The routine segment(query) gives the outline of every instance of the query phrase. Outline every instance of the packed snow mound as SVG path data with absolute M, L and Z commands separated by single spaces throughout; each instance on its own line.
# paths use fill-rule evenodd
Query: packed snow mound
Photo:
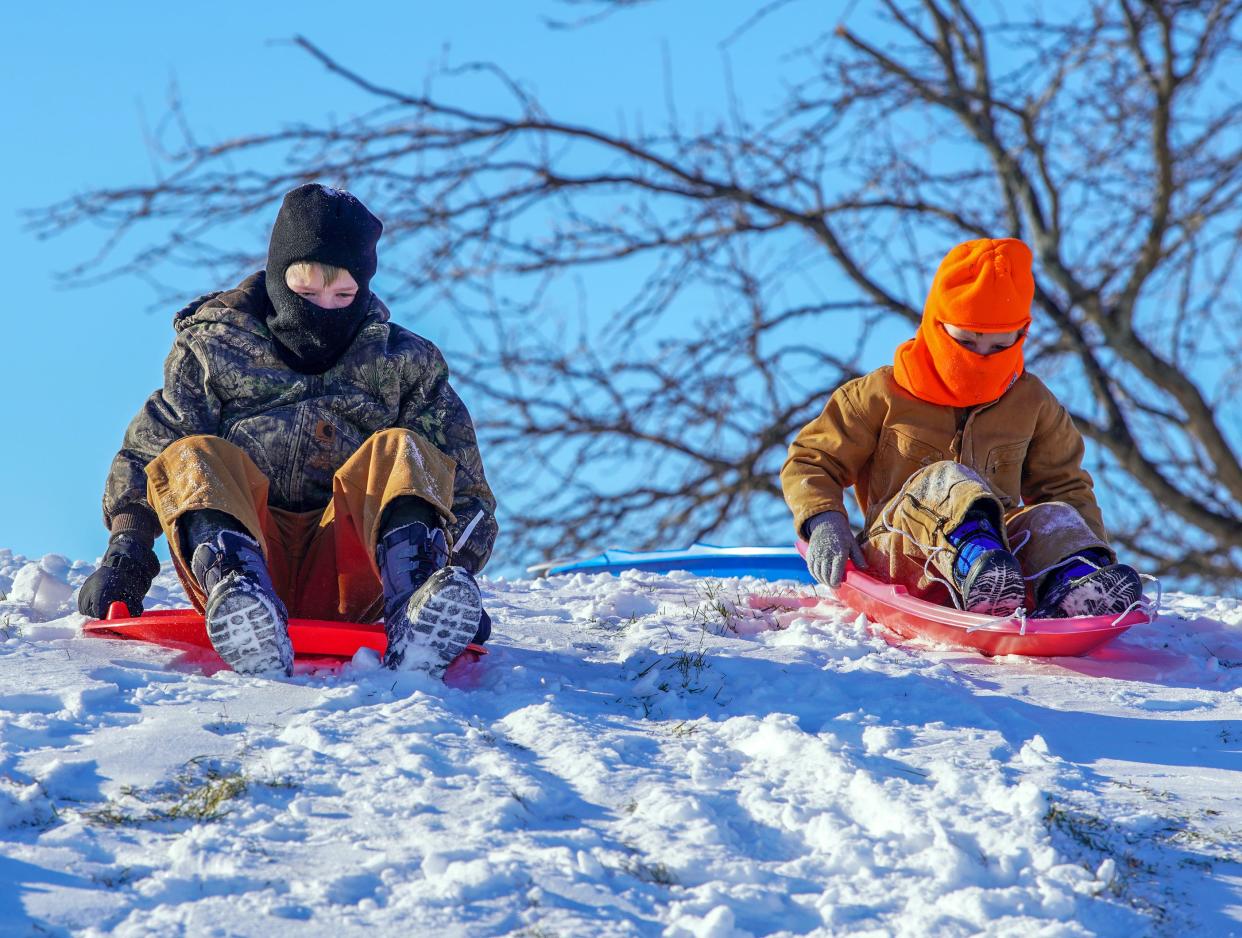
M 1158 620 L 1081 659 L 1034 660 L 894 645 L 865 620 L 829 599 L 809 611 L 756 612 L 748 595 L 809 589 L 789 584 L 636 573 L 481 582 L 496 627 L 489 655 L 447 685 L 378 668 L 373 655 L 277 681 L 222 672 L 204 652 L 82 637 L 71 594 L 94 567 L 53 556 L 35 560 L 0 554 L 0 934 L 151 935 L 439 934 L 454 935 L 935 935 L 1242 934 L 1242 602 L 1176 594 Z M 148 609 L 186 604 L 167 568 L 150 593 Z

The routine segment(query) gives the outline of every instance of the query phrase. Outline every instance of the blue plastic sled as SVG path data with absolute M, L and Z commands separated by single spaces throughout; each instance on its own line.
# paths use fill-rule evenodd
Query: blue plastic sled
M 686 549 L 639 552 L 616 549 L 609 549 L 594 557 L 558 562 L 531 568 L 552 575 L 572 573 L 607 573 L 616 575 L 625 570 L 638 570 L 657 573 L 684 571 L 703 577 L 735 577 L 750 576 L 771 580 L 787 579 L 805 583 L 814 582 L 801 555 L 795 547 L 723 547 L 697 543 Z

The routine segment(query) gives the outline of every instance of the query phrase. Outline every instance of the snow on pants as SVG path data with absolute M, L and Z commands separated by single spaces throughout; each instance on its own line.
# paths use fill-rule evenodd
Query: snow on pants
M 972 468 L 947 459 L 927 465 L 912 475 L 900 492 L 890 500 L 870 523 L 862 539 L 864 554 L 873 572 L 893 582 L 905 585 L 913 594 L 941 602 L 949 600 L 944 589 L 926 570 L 951 583 L 954 551 L 946 536 L 964 521 L 966 513 L 980 501 L 1000 524 L 1007 547 L 1014 550 L 1026 577 L 1035 575 L 1077 552 L 1090 548 L 1101 548 L 1112 557 L 1112 549 L 1092 532 L 1075 509 L 1070 504 L 1053 501 L 1018 507 L 1006 512 L 1000 500 Z M 1042 575 L 1030 583 L 1033 597 L 1042 582 Z M 896 531 L 887 530 L 884 521 Z
M 332 499 L 325 508 L 306 512 L 285 511 L 268 505 L 269 481 L 242 449 L 221 438 L 202 434 L 177 440 L 147 466 L 148 498 L 168 539 L 177 574 L 196 610 L 203 611 L 206 597 L 193 575 L 174 526 L 181 515 L 198 509 L 212 509 L 232 515 L 259 542 L 277 592 L 293 617 L 369 622 L 382 617 L 382 588 L 374 558 L 382 511 L 395 497 L 418 496 L 451 520 L 455 463 L 414 431 L 396 428 L 378 432 L 365 441 L 334 475 Z

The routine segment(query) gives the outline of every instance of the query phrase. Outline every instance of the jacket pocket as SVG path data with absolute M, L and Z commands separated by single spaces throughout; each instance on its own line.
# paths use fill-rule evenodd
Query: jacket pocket
M 318 507 L 331 499 L 333 476 L 362 445 L 364 438 L 359 429 L 327 408 L 304 405 L 297 428 L 298 435 L 296 455 L 291 475 L 296 498 L 302 504 Z
M 269 482 L 269 500 L 279 505 L 287 494 L 286 468 L 289 462 L 291 436 L 285 423 L 268 415 L 248 416 L 237 421 L 225 430 L 224 438 L 242 449 Z
M 985 464 L 986 480 L 1006 509 L 1017 507 L 1021 500 L 1021 486 L 1022 470 L 1030 441 L 1023 440 L 1018 442 L 995 446 L 989 451 Z
M 884 429 L 870 468 L 869 489 L 869 504 L 874 505 L 885 503 L 895 495 L 912 475 L 927 466 L 947 458 L 940 449 L 922 441 L 904 431 L 890 427 Z

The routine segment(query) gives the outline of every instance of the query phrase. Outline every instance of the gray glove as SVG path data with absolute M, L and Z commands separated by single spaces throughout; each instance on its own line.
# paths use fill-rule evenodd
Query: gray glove
M 839 586 L 844 576 L 847 559 L 851 559 L 858 568 L 866 569 L 868 565 L 864 557 L 863 552 L 850 527 L 848 518 L 838 511 L 827 511 L 814 516 L 804 524 L 810 534 L 806 559 L 809 570 L 818 581 L 831 587 Z

